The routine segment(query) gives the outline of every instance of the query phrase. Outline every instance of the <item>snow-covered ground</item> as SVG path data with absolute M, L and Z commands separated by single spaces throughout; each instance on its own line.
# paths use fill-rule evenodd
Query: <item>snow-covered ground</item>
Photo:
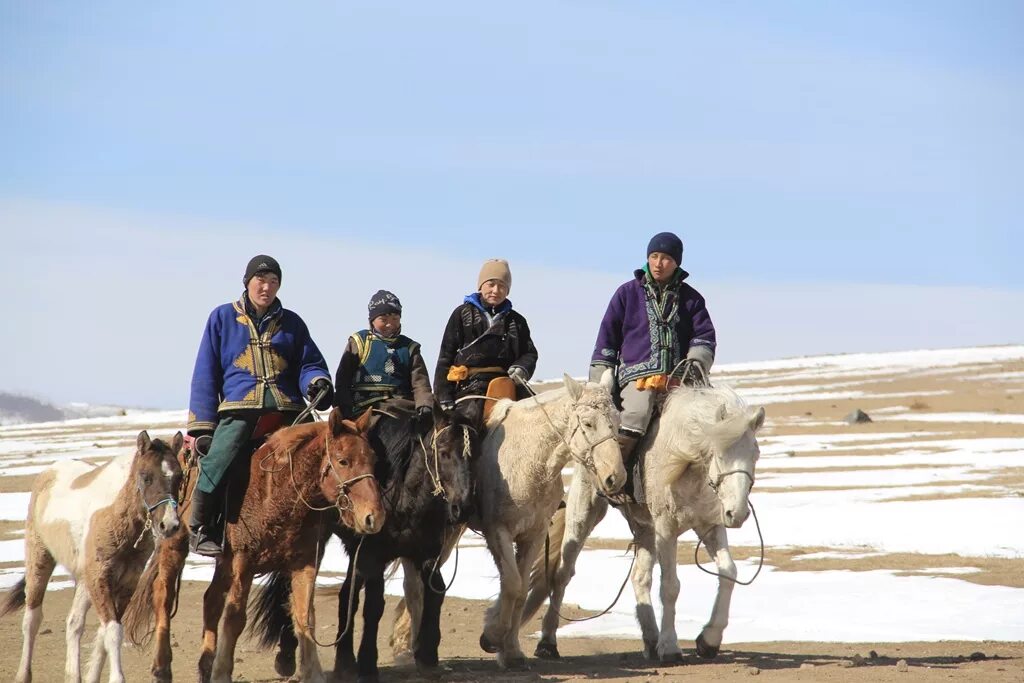
M 834 356 L 716 366 L 715 381 L 732 384 L 751 403 L 823 402 L 812 418 L 769 409 L 771 431 L 762 436 L 757 485 L 752 494 L 767 549 L 814 548 L 796 559 L 829 559 L 832 563 L 903 552 L 923 554 L 919 569 L 800 571 L 767 565 L 753 586 L 736 588 L 725 642 L 784 640 L 822 641 L 1024 640 L 1024 588 L 974 583 L 964 580 L 980 571 L 971 558 L 1017 559 L 1024 570 L 1024 496 L 1014 481 L 999 478 L 1024 468 L 1024 346 Z M 0 477 L 32 475 L 54 461 L 76 457 L 94 460 L 130 452 L 138 429 L 148 428 L 154 436 L 170 435 L 184 417 L 180 410 L 0 428 Z M 593 548 L 583 552 L 565 600 L 588 609 L 605 609 L 624 578 L 631 559 L 620 551 Z M 709 617 L 717 581 L 686 562 L 677 567 L 682 585 L 676 625 L 682 639 L 694 638 Z M 459 597 L 489 599 L 498 593 L 497 573 L 480 537 L 468 533 L 461 544 L 459 570 L 450 593 Z M 611 612 L 597 620 L 563 626 L 564 635 L 640 637 L 633 618 L 634 598 L 628 586 Z M 873 413 L 882 430 L 854 431 L 824 409 L 839 398 L 872 399 L 879 406 Z M 977 410 L 971 398 L 973 383 L 989 382 L 1021 397 L 1019 412 Z M 0 520 L 23 521 L 29 493 L 17 491 L 0 494 Z M 961 397 L 961 404 L 933 413 L 907 408 L 908 396 Z M 336 583 L 346 563 L 340 545 L 333 543 L 325 558 L 321 583 Z M 630 536 L 623 518 L 613 511 L 595 530 L 596 538 L 626 540 Z M 20 532 L 0 538 L 0 562 L 23 562 Z M 923 390 L 878 391 L 865 384 L 918 378 L 933 382 Z M 729 534 L 731 545 L 749 550 L 759 545 L 753 520 Z M 207 581 L 213 572 L 210 561 L 190 558 L 184 578 Z M 927 555 L 962 555 L 962 567 L 929 565 Z M 12 585 L 22 570 L 1 569 L 0 586 Z M 738 561 L 741 579 L 754 575 L 754 562 Z M 391 593 L 401 592 L 401 573 L 387 584 Z M 69 577 L 57 574 L 50 588 L 67 587 Z M 993 434 L 962 432 L 990 427 L 1003 430 Z M 911 423 L 913 431 L 898 431 L 895 423 Z M 452 563 L 443 572 L 451 580 Z

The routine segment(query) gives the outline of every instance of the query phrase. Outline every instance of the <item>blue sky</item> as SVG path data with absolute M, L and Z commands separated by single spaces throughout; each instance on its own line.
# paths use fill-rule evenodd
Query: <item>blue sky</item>
M 331 244 L 336 258 L 318 267 L 324 282 L 344 290 L 347 246 L 380 265 L 382 276 L 362 289 L 394 288 L 431 281 L 431 265 L 448 256 L 465 259 L 466 281 L 472 284 L 477 260 L 499 254 L 538 273 L 582 273 L 621 279 L 642 260 L 646 240 L 655 232 L 674 229 L 686 242 L 685 264 L 698 286 L 790 286 L 794 292 L 860 285 L 934 288 L 937 307 L 944 287 L 1017 294 L 1023 290 L 1021 226 L 1024 203 L 1024 5 L 1015 2 L 705 3 L 523 2 L 503 9 L 488 3 L 176 3 L 164 5 L 5 2 L 0 5 L 0 158 L 0 229 L 7 237 L 22 228 L 26 205 L 73 228 L 76 214 L 133 216 L 175 229 L 176 222 L 223 236 L 242 225 L 236 252 L 199 255 L 204 239 L 181 244 L 171 259 L 208 261 L 233 273 L 253 253 L 281 248 L 276 240 Z M 26 242 L 14 258 L 44 272 L 51 259 Z M 810 348 L 796 340 L 769 353 L 851 350 L 835 341 Z M 233 294 L 214 287 L 196 307 L 204 311 Z M 909 344 L 897 331 L 880 332 L 883 347 Z M 735 360 L 766 352 L 749 345 L 732 348 Z M 1004 342 L 1017 331 L 1001 328 L 979 341 Z M 131 253 L 130 226 L 128 236 L 106 247 Z M 462 292 L 437 292 L 436 300 L 456 302 Z M 264 236 L 259 244 L 244 238 L 246 225 Z M 430 317 L 443 326 L 449 304 Z M 609 291 L 585 294 L 606 302 Z

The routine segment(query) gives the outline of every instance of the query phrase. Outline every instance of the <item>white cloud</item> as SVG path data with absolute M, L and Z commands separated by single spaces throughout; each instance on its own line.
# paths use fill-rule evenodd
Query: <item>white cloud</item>
M 0 222 L 6 258 L 0 281 L 7 296 L 6 333 L 0 343 L 0 389 L 29 392 L 61 401 L 76 400 L 170 407 L 186 404 L 193 360 L 206 317 L 215 306 L 239 296 L 245 263 L 256 252 L 278 257 L 283 269 L 282 301 L 305 319 L 333 371 L 348 335 L 365 324 L 366 300 L 379 288 L 391 289 L 404 301 L 404 332 L 421 342 L 431 369 L 443 328 L 452 309 L 475 284 L 479 261 L 459 257 L 459 245 L 439 242 L 430 250 L 407 248 L 382 234 L 367 235 L 363 243 L 276 226 L 216 222 L 192 217 L 145 215 L 77 205 L 0 200 Z M 867 284 L 790 284 L 694 282 L 706 296 L 720 336 L 719 360 L 738 361 L 822 353 L 981 345 L 1024 340 L 1024 320 L 1010 312 L 1024 310 L 1024 292 L 958 287 L 922 287 Z M 587 250 L 586 235 L 580 234 L 580 251 L 558 269 L 513 262 L 512 301 L 528 318 L 541 355 L 538 378 L 585 372 L 601 315 L 613 290 L 630 274 L 593 272 L 585 267 Z M 493 256 L 501 256 L 502 238 L 494 237 Z

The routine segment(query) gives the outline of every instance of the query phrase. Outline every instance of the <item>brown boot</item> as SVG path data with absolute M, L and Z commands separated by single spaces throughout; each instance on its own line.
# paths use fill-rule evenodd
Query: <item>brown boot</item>
M 624 467 L 627 475 L 625 484 L 619 492 L 606 496 L 612 504 L 618 505 L 643 501 L 643 481 L 639 482 L 640 498 L 636 496 L 637 483 L 634 476 L 635 454 L 636 447 L 643 438 L 643 434 L 620 429 L 617 438 L 621 453 Z

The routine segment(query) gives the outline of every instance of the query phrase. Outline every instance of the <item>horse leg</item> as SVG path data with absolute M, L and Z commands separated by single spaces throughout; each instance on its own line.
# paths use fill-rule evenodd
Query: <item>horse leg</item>
M 81 640 L 85 627 L 86 616 L 91 604 L 88 590 L 84 581 L 77 584 L 72 604 L 66 623 L 66 654 L 65 681 L 77 681 L 81 680 L 80 663 L 80 656 Z
M 170 640 L 170 628 L 171 616 L 177 596 L 177 582 L 183 569 L 187 552 L 187 531 L 178 538 L 165 540 L 161 546 L 156 559 L 158 563 L 158 573 L 153 583 L 152 606 L 155 617 L 154 641 L 155 645 L 151 671 L 154 681 L 168 683 L 172 680 L 172 660 L 173 656 Z
M 423 606 L 418 627 L 418 638 L 415 644 L 415 661 L 421 673 L 429 674 L 436 670 L 438 663 L 438 649 L 440 641 L 440 617 L 445 595 L 444 581 L 438 570 L 435 574 L 433 563 L 428 563 L 414 576 L 421 592 Z
M 379 623 L 384 611 L 385 604 L 383 574 L 365 579 L 365 599 L 363 607 L 364 626 L 358 656 L 358 683 L 375 683 L 379 682 L 377 639 Z
M 390 642 L 396 664 L 408 664 L 414 661 L 414 653 L 418 645 L 419 630 L 422 618 L 424 594 L 422 577 L 419 569 L 411 559 L 403 558 L 401 562 L 403 573 L 403 590 L 404 596 L 395 609 L 395 618 Z
M 307 683 L 323 683 L 324 678 L 314 638 L 315 620 L 315 612 L 311 609 L 318 566 L 311 564 L 291 573 L 291 607 L 293 630 L 298 643 L 299 655 L 299 673 L 301 680 Z
M 231 578 L 229 565 L 230 559 L 222 558 L 216 565 L 212 580 L 204 595 L 203 608 L 203 629 L 201 653 L 198 663 L 198 678 L 203 683 L 209 683 L 217 645 L 217 631 L 219 622 L 224 609 L 226 594 Z
M 355 615 L 358 611 L 359 603 L 359 592 L 361 584 L 361 578 L 356 571 L 353 558 L 350 556 L 344 582 L 339 590 L 338 599 L 338 640 L 336 646 L 334 672 L 336 679 L 356 672 L 356 660 L 354 652 L 354 630 Z
M 565 591 L 575 572 L 575 564 L 587 538 L 606 513 L 608 508 L 607 500 L 597 496 L 588 476 L 581 474 L 572 478 L 564 518 L 564 533 L 560 550 L 561 561 L 557 566 L 549 567 L 545 565 L 545 572 L 552 572 L 548 608 L 542 620 L 542 633 L 534 655 L 545 659 L 556 659 L 560 657 L 557 646 L 557 630 Z M 544 597 L 538 593 L 529 597 L 523 613 L 531 616 L 535 610 L 530 603 L 531 599 L 540 602 Z
M 219 631 L 211 676 L 212 683 L 230 683 L 232 674 L 237 641 L 246 623 L 246 608 L 253 578 L 244 555 L 236 554 L 231 559 L 232 580 L 227 596 Z
M 25 552 L 25 609 L 22 622 L 23 642 L 23 649 L 18 671 L 15 679 L 17 683 L 30 683 L 32 679 L 31 662 L 38 633 L 42 618 L 42 604 L 48 582 L 56 566 L 56 561 L 32 529 L 31 521 L 26 531 Z
M 660 595 L 663 609 L 661 630 L 658 641 L 657 650 L 660 660 L 664 663 L 672 663 L 682 660 L 675 627 L 676 604 L 680 585 L 677 573 L 677 532 L 673 525 L 662 516 L 655 519 L 655 546 L 661 573 L 661 586 Z
M 419 568 L 411 560 L 402 560 L 405 596 L 395 608 L 395 618 L 390 642 L 396 663 L 401 663 L 412 660 L 414 651 L 417 647 L 419 626 L 422 621 L 422 604 L 423 600 L 422 583 L 419 577 Z M 449 526 L 438 561 L 438 566 L 444 566 L 453 551 L 457 547 L 466 528 L 465 524 Z
M 517 547 L 515 570 L 517 580 L 509 582 L 510 589 L 514 589 L 509 605 L 508 624 L 503 643 L 503 648 L 499 650 L 498 661 L 503 668 L 515 669 L 526 668 L 526 656 L 522 651 L 519 637 L 524 607 L 529 587 L 529 576 L 531 568 L 543 546 L 543 542 L 537 538 L 521 541 Z
M 123 641 L 123 628 L 118 618 L 118 599 L 117 590 L 108 569 L 98 567 L 93 570 L 87 569 L 85 579 L 100 624 L 98 628 L 89 665 L 87 680 L 91 683 L 97 683 L 106 659 L 110 661 L 108 677 L 109 683 L 124 683 L 124 676 L 121 663 L 121 649 Z
M 726 529 L 722 526 L 714 526 L 710 533 L 704 535 L 706 548 L 714 558 L 720 575 L 718 585 L 718 590 L 710 619 L 696 639 L 696 649 L 699 656 L 705 659 L 712 659 L 717 656 L 723 637 L 724 630 L 727 626 L 732 593 L 735 585 L 734 581 L 737 575 L 737 570 L 729 549 Z
M 93 644 L 91 653 L 85 678 L 86 683 L 98 683 L 103 667 L 106 661 L 105 635 L 106 631 L 105 624 L 101 622 L 97 629 Z
M 511 610 L 520 590 L 520 578 L 515 561 L 515 552 L 512 537 L 505 528 L 499 527 L 484 536 L 499 573 L 500 589 L 499 596 L 487 610 L 485 616 L 483 632 L 480 638 L 481 648 L 488 652 L 498 652 L 510 625 Z
M 633 524 L 636 557 L 631 577 L 636 602 L 635 615 L 641 629 L 644 653 L 648 659 L 656 660 L 658 656 L 659 629 L 651 598 L 655 552 L 655 538 L 653 526 L 641 524 Z

